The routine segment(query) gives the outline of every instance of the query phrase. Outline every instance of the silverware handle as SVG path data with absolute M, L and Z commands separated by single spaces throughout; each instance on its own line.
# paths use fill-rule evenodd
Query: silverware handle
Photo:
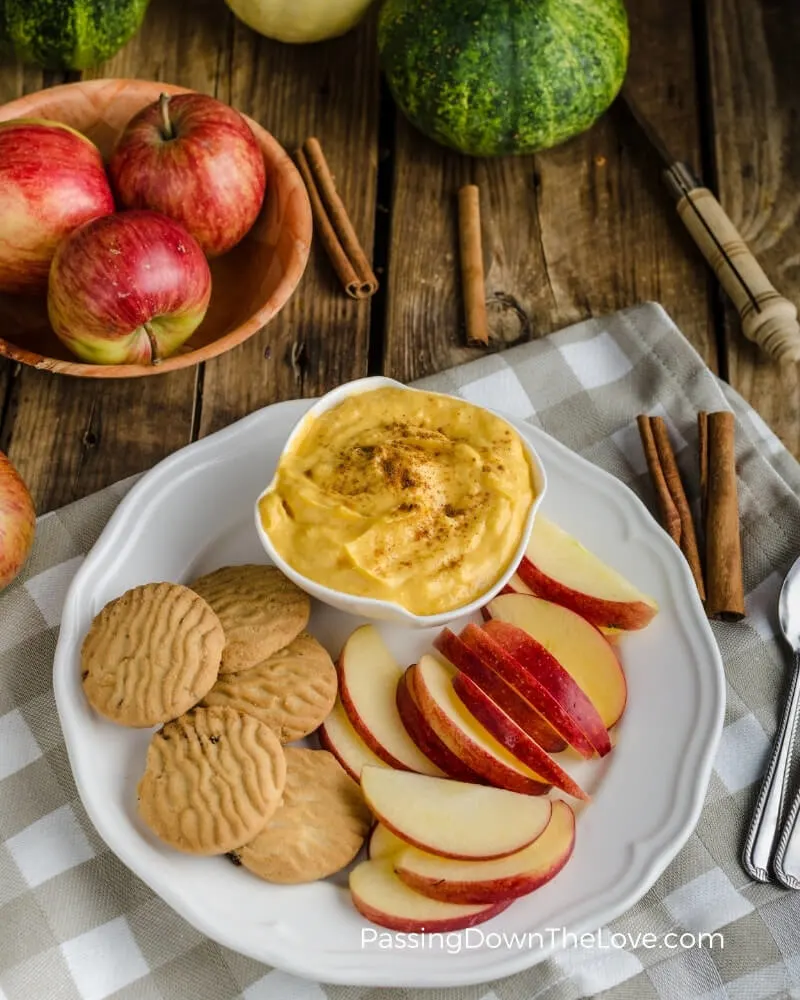
M 668 182 L 679 199 L 677 209 L 681 219 L 718 278 L 740 315 L 742 330 L 746 337 L 760 346 L 769 357 L 785 362 L 800 361 L 800 330 L 797 307 L 776 290 L 718 201 L 708 188 L 701 187 L 684 164 L 674 164 L 668 172 Z
M 800 828 L 797 823 L 800 806 L 800 790 L 798 790 L 793 801 L 781 832 L 773 861 L 773 870 L 777 881 L 786 887 L 792 889 L 800 889 Z
M 800 656 L 796 652 L 793 656 L 793 667 L 790 689 L 768 769 L 764 778 L 752 819 L 742 858 L 745 869 L 756 880 L 766 882 L 770 880 L 770 868 L 786 797 L 790 765 L 797 733 L 798 709 L 800 705 Z

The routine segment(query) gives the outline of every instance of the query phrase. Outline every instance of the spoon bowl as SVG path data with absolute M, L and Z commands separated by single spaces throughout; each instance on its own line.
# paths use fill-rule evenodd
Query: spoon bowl
M 800 650 L 800 557 L 794 563 L 787 574 L 781 588 L 778 606 L 780 628 L 787 642 L 792 650 L 796 651 Z

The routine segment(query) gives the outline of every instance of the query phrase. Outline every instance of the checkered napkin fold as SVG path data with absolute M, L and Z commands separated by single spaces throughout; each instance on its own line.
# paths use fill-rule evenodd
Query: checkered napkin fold
M 610 1000 L 800 996 L 800 924 L 800 894 L 750 881 L 739 863 L 741 845 L 768 754 L 787 673 L 786 657 L 776 635 L 775 604 L 782 577 L 800 549 L 800 468 L 751 408 L 717 381 L 659 306 L 645 305 L 607 318 L 580 323 L 559 333 L 425 380 L 423 387 L 453 393 L 535 424 L 622 480 L 652 505 L 653 500 L 635 420 L 640 412 L 665 416 L 686 483 L 696 499 L 696 413 L 730 407 L 735 412 L 747 617 L 741 624 L 713 624 L 728 676 L 725 724 L 702 816 L 687 845 L 640 902 L 603 932 L 612 933 L 724 932 L 724 945 L 680 950 L 568 948 L 529 971 L 480 987 L 444 990 L 376 990 L 306 983 L 213 944 L 176 915 L 117 860 L 95 833 L 80 804 L 59 727 L 50 681 L 61 606 L 72 577 L 132 480 L 41 517 L 34 552 L 20 579 L 0 595 L 0 1000 L 229 1000 L 436 1000 L 565 1000 L 602 994 Z

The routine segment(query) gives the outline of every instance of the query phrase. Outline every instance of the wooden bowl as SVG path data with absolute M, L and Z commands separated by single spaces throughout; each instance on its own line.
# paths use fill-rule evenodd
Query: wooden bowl
M 244 342 L 269 322 L 286 303 L 301 278 L 307 262 L 312 232 L 311 210 L 304 183 L 288 154 L 264 128 L 247 118 L 262 150 L 267 172 L 267 189 L 263 208 L 248 236 L 228 253 L 210 262 L 213 285 L 209 309 L 202 323 L 179 353 L 154 366 L 89 364 L 78 361 L 56 337 L 47 319 L 46 298 L 0 294 L 0 355 L 37 368 L 81 377 L 114 378 L 153 375 L 191 366 L 214 357 Z M 87 134 L 107 158 L 117 137 L 132 116 L 163 93 L 185 93 L 188 89 L 151 81 L 105 79 L 58 86 L 31 94 L 0 107 L 0 121 L 21 117 L 47 118 L 63 122 Z

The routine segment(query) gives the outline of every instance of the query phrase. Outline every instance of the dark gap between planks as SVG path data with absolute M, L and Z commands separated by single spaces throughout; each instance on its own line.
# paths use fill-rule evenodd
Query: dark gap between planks
M 372 260 L 373 269 L 378 277 L 379 289 L 370 301 L 367 370 L 369 375 L 383 374 L 386 349 L 388 306 L 388 290 L 394 172 L 396 121 L 396 109 L 385 79 L 381 75 L 378 108 L 378 164 Z
M 719 189 L 719 166 L 717 162 L 714 138 L 716 133 L 710 68 L 711 50 L 711 38 L 709 30 L 706 0 L 693 0 L 691 5 L 694 48 L 694 61 L 700 149 L 700 162 L 698 166 L 701 180 L 708 188 L 716 193 Z M 707 280 L 709 291 L 709 298 L 717 355 L 719 378 L 729 382 L 729 362 L 725 297 L 718 280 L 709 269 Z
M 235 19 L 233 13 L 229 11 L 227 20 L 226 37 L 226 47 L 218 49 L 214 86 L 214 97 L 220 99 L 220 86 L 223 75 L 227 75 L 228 88 L 231 95 L 233 90 L 232 73 L 232 67 L 234 63 Z M 200 362 L 196 367 L 189 441 L 194 442 L 199 439 L 202 416 L 206 362 Z

